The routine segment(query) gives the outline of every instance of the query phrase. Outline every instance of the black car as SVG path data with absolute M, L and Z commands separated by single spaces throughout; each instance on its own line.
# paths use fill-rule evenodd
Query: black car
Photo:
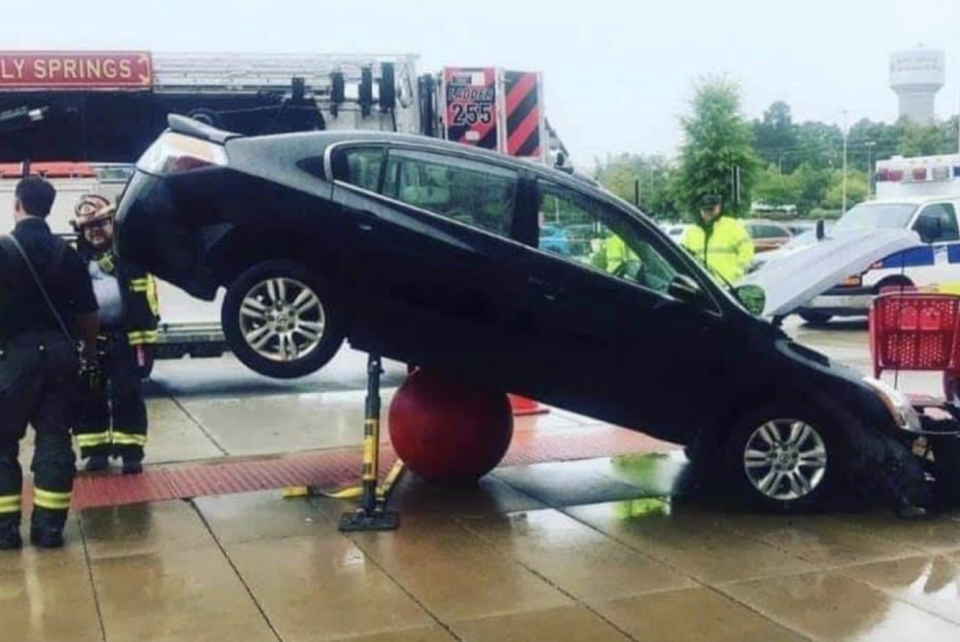
M 325 365 L 346 338 L 356 348 L 441 371 L 474 383 L 508 390 L 682 444 L 722 459 L 736 490 L 762 505 L 783 509 L 815 504 L 845 482 L 850 450 L 869 436 L 909 443 L 921 427 L 916 413 L 900 394 L 799 345 L 746 309 L 763 309 L 763 292 L 754 286 L 728 292 L 638 210 L 583 179 L 531 163 L 444 141 L 393 134 L 322 132 L 244 138 L 173 115 L 169 129 L 144 156 L 120 203 L 117 244 L 122 255 L 197 297 L 209 300 L 226 287 L 222 321 L 227 340 L 238 358 L 254 370 L 275 377 L 300 377 Z M 580 251 L 555 253 L 540 247 L 540 224 L 585 231 Z

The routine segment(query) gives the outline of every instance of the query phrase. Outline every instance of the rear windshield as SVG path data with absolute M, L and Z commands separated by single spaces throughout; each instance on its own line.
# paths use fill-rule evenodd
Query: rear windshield
M 851 232 L 881 229 L 906 229 L 917 206 L 910 204 L 887 204 L 865 203 L 856 206 L 847 212 L 835 225 L 831 231 L 831 235 L 837 235 Z

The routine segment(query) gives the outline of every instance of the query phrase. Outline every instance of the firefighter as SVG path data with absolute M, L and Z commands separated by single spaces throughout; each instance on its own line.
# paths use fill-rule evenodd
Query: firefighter
M 686 228 L 680 244 L 705 265 L 712 274 L 728 284 L 732 284 L 743 277 L 754 256 L 753 242 L 743 225 L 738 221 L 722 211 L 720 198 L 714 196 L 707 196 L 700 203 L 700 216 L 696 223 Z
M 53 549 L 63 545 L 63 531 L 71 499 L 71 493 L 76 469 L 67 413 L 77 389 L 79 372 L 96 375 L 97 305 L 85 265 L 73 249 L 52 234 L 46 222 L 57 193 L 51 184 L 40 177 L 25 177 L 15 187 L 14 213 L 16 225 L 11 237 L 0 238 L 0 549 L 15 549 L 23 546 L 20 532 L 22 473 L 18 460 L 19 441 L 25 436 L 27 423 L 35 429 L 35 451 L 31 468 L 35 478 L 30 540 L 36 546 Z M 77 339 L 82 340 L 82 351 L 78 360 Z
M 153 357 L 152 346 L 157 341 L 158 305 L 155 282 L 151 276 L 138 268 L 116 258 L 113 248 L 114 207 L 105 197 L 89 194 L 81 198 L 75 209 L 79 253 L 87 264 L 99 305 L 100 336 L 98 341 L 105 386 L 85 395 L 81 401 L 75 435 L 88 471 L 102 471 L 108 469 L 110 457 L 122 459 L 123 474 L 137 474 L 141 472 L 147 436 L 148 421 L 141 380 Z

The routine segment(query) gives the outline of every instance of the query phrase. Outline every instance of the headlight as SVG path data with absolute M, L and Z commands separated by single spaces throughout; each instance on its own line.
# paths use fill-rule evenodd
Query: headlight
M 864 377 L 863 381 L 876 391 L 899 428 L 913 432 L 918 432 L 922 430 L 920 418 L 908 399 L 900 392 L 885 382 L 871 377 Z

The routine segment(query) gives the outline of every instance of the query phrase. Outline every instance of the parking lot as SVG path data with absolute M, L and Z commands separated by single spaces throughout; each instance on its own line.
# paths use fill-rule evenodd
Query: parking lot
M 408 474 L 392 498 L 403 519 L 399 532 L 343 536 L 337 529 L 338 516 L 355 504 L 322 497 L 283 499 L 279 487 L 237 494 L 212 482 L 200 496 L 134 503 L 98 496 L 89 477 L 81 478 L 77 501 L 92 507 L 72 511 L 65 550 L 0 554 L 0 618 L 5 639 L 54 641 L 321 640 L 797 640 L 956 640 L 960 632 L 960 512 L 921 521 L 901 521 L 881 505 L 851 512 L 784 517 L 709 505 L 681 493 L 685 459 L 674 446 L 555 409 L 547 414 L 517 419 L 513 446 L 504 464 L 474 488 L 453 490 L 431 487 Z M 154 419 L 147 471 L 126 493 L 150 495 L 164 479 L 181 479 L 242 464 L 310 463 L 315 480 L 347 481 L 362 435 L 363 355 L 345 351 L 321 374 L 291 388 L 247 373 L 230 360 L 158 364 L 149 407 Z M 844 323 L 823 331 L 791 323 L 789 331 L 806 343 L 863 368 L 869 367 L 864 323 Z M 914 376 L 899 382 L 913 391 L 936 393 L 936 377 Z M 388 363 L 385 385 L 390 389 L 404 379 L 403 368 Z

